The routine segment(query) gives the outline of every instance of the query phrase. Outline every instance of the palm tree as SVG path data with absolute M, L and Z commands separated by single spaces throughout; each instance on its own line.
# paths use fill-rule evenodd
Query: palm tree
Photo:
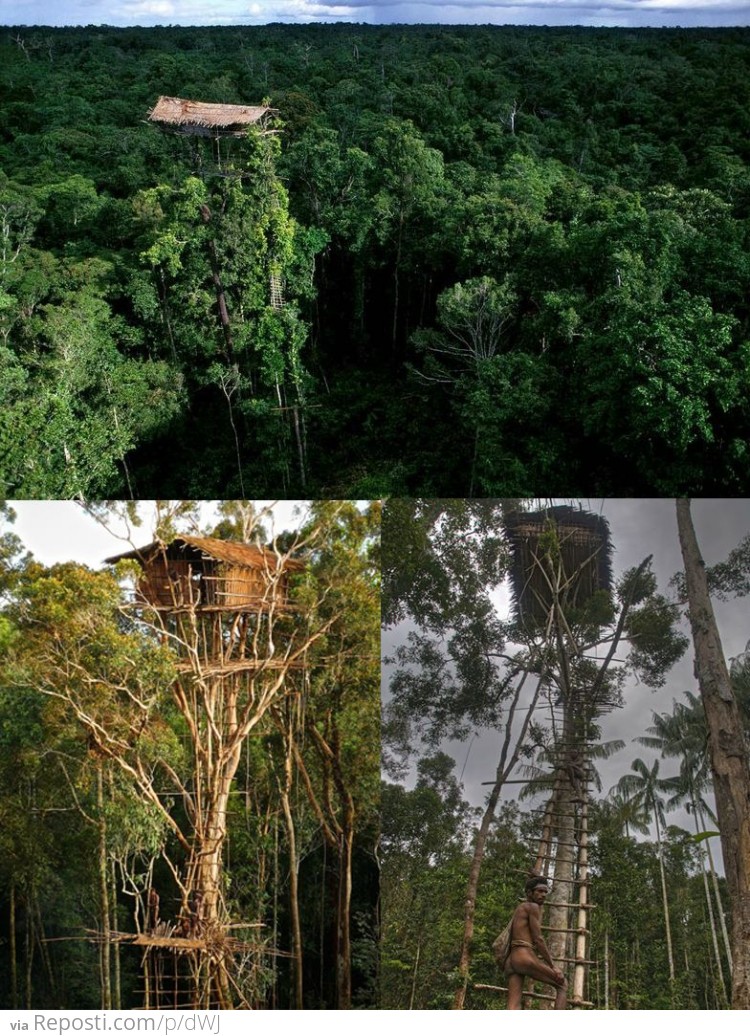
M 704 818 L 704 811 L 713 818 L 713 814 L 702 794 L 707 782 L 707 775 L 705 770 L 701 773 L 693 769 L 691 757 L 686 757 L 682 765 L 679 775 L 663 782 L 671 787 L 673 793 L 666 803 L 668 809 L 683 804 L 688 812 L 692 813 L 696 831 L 696 841 L 704 842 L 710 854 L 710 848 L 706 841 L 707 834 Z M 710 922 L 712 941 L 718 976 L 725 1004 L 728 1004 L 728 1000 L 716 928 L 715 912 L 711 897 L 706 869 L 706 858 L 701 850 L 701 869 Z M 726 951 L 731 975 L 731 955 L 721 901 L 717 898 L 717 907 L 722 924 Z M 711 857 L 711 869 L 715 879 L 715 874 Z M 718 882 L 715 889 L 718 897 Z
M 648 834 L 649 830 L 648 817 L 648 809 L 641 802 L 634 798 L 626 796 L 619 788 L 615 787 L 609 791 L 606 802 L 608 813 L 625 831 L 626 837 L 630 837 L 631 829 L 641 834 Z
M 647 729 L 647 736 L 636 738 L 639 743 L 659 751 L 662 755 L 672 757 L 684 757 L 688 755 L 694 758 L 697 766 L 701 768 L 706 766 L 708 758 L 708 735 L 702 703 L 699 697 L 689 691 L 684 693 L 688 703 L 673 701 L 673 712 L 663 714 L 652 712 L 653 725 Z
M 665 780 L 659 778 L 659 760 L 656 759 L 650 769 L 642 759 L 636 758 L 631 765 L 632 772 L 623 776 L 618 783 L 617 788 L 625 797 L 633 800 L 643 808 L 648 810 L 653 818 L 656 834 L 658 857 L 660 872 L 670 979 L 671 988 L 674 989 L 675 973 L 665 873 L 663 858 L 661 832 L 665 823 L 664 812 L 664 802 L 660 795 L 661 791 L 668 790 Z
M 690 692 L 686 692 L 687 703 L 673 701 L 673 712 L 669 714 L 652 713 L 653 725 L 647 729 L 648 736 L 635 739 L 640 743 L 658 750 L 664 757 L 679 757 L 681 761 L 680 776 L 667 782 L 673 784 L 673 795 L 667 807 L 684 803 L 688 811 L 693 813 L 697 836 L 706 834 L 705 816 L 717 822 L 712 810 L 704 798 L 704 793 L 711 788 L 708 748 L 708 733 L 701 698 Z M 710 842 L 705 841 L 705 850 L 726 954 L 731 975 L 732 957 L 727 928 Z M 716 940 L 713 908 L 709 898 L 708 907 L 712 925 L 712 936 Z M 720 976 L 722 971 L 717 951 L 717 963 Z M 704 856 L 702 863 L 704 874 L 706 861 Z

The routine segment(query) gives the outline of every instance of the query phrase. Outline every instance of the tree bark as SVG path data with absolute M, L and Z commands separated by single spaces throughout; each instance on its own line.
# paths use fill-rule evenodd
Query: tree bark
M 352 984 L 351 979 L 351 916 L 353 829 L 352 818 L 346 817 L 343 824 L 339 849 L 339 892 L 337 912 L 338 937 L 337 982 L 337 1008 L 342 1011 L 351 1009 Z
M 26 903 L 25 932 L 25 991 L 26 1009 L 30 1011 L 33 1007 L 32 981 L 33 967 L 34 944 L 32 928 L 31 894 L 27 893 Z
M 722 995 L 723 1006 L 728 1006 L 728 999 L 718 939 L 717 927 L 715 914 L 708 877 L 706 863 L 706 856 L 701 846 L 701 867 L 709 919 L 712 943 L 717 970 L 717 975 Z M 699 822 L 702 818 L 694 797 L 692 801 L 694 823 L 696 834 L 700 833 L 701 826 Z
M 294 1009 L 302 1010 L 304 1006 L 303 991 L 302 937 L 298 893 L 298 861 L 296 845 L 296 833 L 290 805 L 290 792 L 292 781 L 292 754 L 291 747 L 288 742 L 285 763 L 285 784 L 281 791 L 281 798 L 286 827 L 289 856 L 289 892 L 290 918 L 292 934 L 293 1000 Z
M 695 668 L 707 720 L 712 771 L 722 849 L 732 912 L 732 1009 L 750 1010 L 750 769 L 738 704 L 735 698 L 709 594 L 705 567 L 698 544 L 687 498 L 676 502 L 679 535 L 685 570 L 689 615 L 695 651 Z
M 11 966 L 11 1006 L 14 1010 L 18 1008 L 18 969 L 17 946 L 16 919 L 16 888 L 15 881 L 13 881 L 10 888 L 9 921 L 9 935 Z
M 351 1010 L 352 982 L 351 933 L 351 909 L 353 848 L 355 821 L 355 807 L 353 797 L 346 783 L 342 766 L 342 751 L 339 729 L 333 720 L 331 726 L 332 773 L 342 811 L 339 839 L 339 892 L 337 914 L 338 934 L 337 991 L 337 1006 L 339 1010 Z
M 120 952 L 120 942 L 115 942 L 113 948 L 113 970 L 114 974 L 113 993 L 113 1009 L 120 1010 L 122 1005 L 121 961 Z M 117 930 L 117 886 L 115 862 L 113 859 L 110 878 L 112 894 L 111 897 L 111 927 Z
M 727 928 L 725 913 L 720 891 L 711 848 L 710 843 L 708 839 L 706 846 L 709 867 L 709 871 L 722 935 L 722 939 L 728 963 L 730 976 L 732 971 L 733 964 L 730 941 Z M 702 820 L 702 827 L 705 832 L 706 829 L 705 821 Z
M 107 1010 L 112 1009 L 111 958 L 110 898 L 109 891 L 109 873 L 107 853 L 107 830 L 104 809 L 103 776 L 103 764 L 100 760 L 97 768 L 96 785 L 99 839 L 98 850 L 98 872 L 100 896 L 101 935 L 100 958 L 101 1000 L 102 1009 Z
M 674 1008 L 674 996 L 675 970 L 668 899 L 662 847 L 661 830 L 656 802 L 652 800 L 651 804 L 654 818 L 657 841 L 657 849 L 662 895 L 664 919 L 670 981 L 670 993 L 672 1000 L 672 1007 Z
M 211 273 L 216 295 L 218 314 L 225 342 L 227 360 L 231 363 L 234 359 L 233 350 L 233 340 L 230 319 L 221 277 L 217 250 L 215 241 L 209 237 L 208 244 L 211 266 Z M 208 225 L 213 215 L 206 205 L 201 205 L 200 211 L 203 222 Z

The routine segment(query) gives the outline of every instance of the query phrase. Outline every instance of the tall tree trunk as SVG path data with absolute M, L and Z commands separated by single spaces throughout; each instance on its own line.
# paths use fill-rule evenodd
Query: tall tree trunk
M 303 995 L 303 976 L 302 939 L 298 891 L 298 862 L 296 844 L 296 833 L 289 798 L 292 779 L 292 757 L 291 748 L 288 743 L 285 764 L 285 784 L 281 791 L 281 798 L 286 828 L 289 857 L 289 899 L 292 936 L 293 1002 L 295 1009 L 302 1010 L 304 1006 Z
M 730 977 L 732 972 L 732 958 L 731 947 L 726 922 L 726 918 L 719 887 L 710 841 L 708 838 L 705 843 L 713 892 L 722 935 L 722 940 L 728 962 Z M 701 823 L 701 829 L 705 832 L 707 828 L 702 812 L 698 810 Z
M 96 789 L 99 837 L 98 842 L 98 872 L 100 899 L 101 935 L 100 954 L 101 1004 L 103 1010 L 112 1009 L 111 962 L 111 939 L 110 916 L 109 873 L 107 847 L 107 829 L 104 809 L 103 766 L 101 760 L 97 767 Z
M 25 922 L 25 993 L 26 1009 L 31 1010 L 33 1006 L 32 982 L 33 968 L 34 944 L 32 928 L 31 894 L 27 893 L 26 901 Z
M 353 797 L 347 786 L 342 764 L 342 752 L 340 732 L 331 712 L 327 717 L 328 743 L 312 725 L 310 729 L 321 752 L 324 768 L 328 765 L 338 799 L 342 818 L 337 822 L 327 791 L 324 797 L 328 803 L 329 815 L 336 827 L 336 845 L 338 856 L 338 873 L 336 927 L 336 967 L 337 1009 L 342 1010 L 351 1009 L 352 978 L 351 971 L 351 912 L 353 845 L 356 813 Z
M 351 1009 L 351 904 L 352 882 L 353 827 L 345 820 L 342 826 L 341 839 L 339 847 L 339 890 L 337 912 L 338 937 L 337 974 L 337 1008 L 342 1011 Z
M 722 940 L 727 957 L 729 967 L 730 977 L 733 969 L 733 961 L 729 936 L 726 922 L 726 918 L 716 871 L 710 850 L 709 848 L 709 871 L 716 904 L 716 908 L 719 918 L 722 935 Z
M 410 992 L 409 1010 L 413 1010 L 416 994 L 417 980 L 421 949 L 421 941 L 418 942 L 415 957 L 415 961 L 412 975 L 411 994 Z
M 10 891 L 9 916 L 9 934 L 10 954 L 11 976 L 11 1006 L 14 1010 L 18 1008 L 18 969 L 17 946 L 16 915 L 16 886 L 15 881 L 12 881 Z
M 667 890 L 662 848 L 661 831 L 656 804 L 652 802 L 652 807 L 656 829 L 658 858 L 661 884 L 667 948 L 670 982 L 670 995 L 672 999 L 672 1005 L 674 1009 L 674 995 L 675 971 Z
M 207 802 L 200 829 L 197 833 L 191 861 L 189 866 L 187 887 L 190 893 L 188 912 L 193 936 L 207 941 L 217 938 L 225 928 L 226 920 L 221 891 L 221 879 L 223 863 L 223 849 L 226 838 L 226 820 L 230 778 L 225 775 L 209 782 L 206 791 Z M 194 1002 L 192 1006 L 208 1008 L 218 1005 L 220 1010 L 231 1010 L 234 1006 L 228 974 L 228 957 L 211 955 L 203 947 L 194 951 L 196 955 L 193 971 L 196 980 L 193 991 Z
M 176 365 L 178 361 L 177 353 L 171 323 L 167 290 L 163 267 L 160 267 L 160 282 L 158 291 L 162 321 L 166 329 L 171 351 L 172 359 Z
M 221 325 L 225 343 L 225 352 L 226 358 L 231 364 L 234 360 L 233 347 L 233 340 L 230 319 L 224 290 L 221 277 L 218 255 L 215 240 L 209 237 L 208 244 L 212 279 L 216 296 L 219 320 Z M 207 205 L 201 205 L 200 210 L 202 219 L 205 225 L 209 225 L 212 215 Z
M 364 259 L 361 252 L 355 252 L 353 266 L 353 278 L 352 305 L 354 340 L 355 339 L 357 354 L 360 359 L 364 358 L 366 351 L 363 346 L 363 340 L 365 333 L 365 307 L 366 291 Z
M 725 869 L 732 911 L 732 1009 L 750 1010 L 750 769 L 739 709 L 734 694 L 709 594 L 706 573 L 692 521 L 689 500 L 681 499 L 676 502 L 678 528 L 685 569 L 689 615 L 695 650 L 695 667 L 707 720 L 714 788 Z
M 325 988 L 325 957 L 326 911 L 325 907 L 326 899 L 326 886 L 328 844 L 327 839 L 323 837 L 322 849 L 323 857 L 321 875 L 319 934 L 318 942 L 319 950 L 319 1001 L 322 1006 L 324 1002 Z
M 120 1010 L 122 1006 L 121 983 L 121 967 L 120 944 L 118 941 L 113 944 L 113 1009 Z M 110 876 L 112 893 L 111 898 L 111 928 L 117 931 L 117 890 L 116 867 L 115 862 L 113 859 Z
M 404 221 L 403 210 L 400 214 L 397 242 L 397 248 L 393 274 L 394 284 L 394 297 L 392 327 L 392 350 L 395 354 L 396 349 L 398 328 L 399 302 L 400 274 L 402 244 Z
M 301 486 L 304 490 L 306 483 L 306 445 L 304 431 L 304 422 L 300 420 L 300 405 L 292 406 L 293 423 L 297 448 L 300 479 Z
M 35 890 L 33 901 L 33 906 L 37 929 L 37 940 L 40 954 L 49 983 L 50 994 L 55 1000 L 57 997 L 56 984 L 56 980 L 48 945 L 45 939 L 44 925 L 41 908 L 37 892 Z
M 569 940 L 567 929 L 571 928 L 570 920 L 570 908 L 565 904 L 575 901 L 575 865 L 576 861 L 574 807 L 572 790 L 567 782 L 561 782 L 555 807 L 557 827 L 557 843 L 554 861 L 554 871 L 553 886 L 546 904 L 547 924 L 551 930 L 546 939 L 550 954 L 556 966 L 567 973 L 565 958 L 569 956 L 567 951 Z
M 277 814 L 274 821 L 273 893 L 272 908 L 273 925 L 272 930 L 272 950 L 276 954 L 279 944 L 279 888 L 280 884 L 279 867 L 279 822 Z M 271 994 L 271 1008 L 276 1010 L 278 997 L 278 971 L 274 967 Z
M 722 997 L 722 1005 L 727 1007 L 729 1002 L 724 978 L 722 961 L 719 946 L 716 919 L 707 872 L 705 856 L 701 848 L 701 871 L 703 880 L 710 925 L 712 945 Z M 699 819 L 700 813 L 693 797 L 692 803 L 694 823 L 696 834 L 700 833 L 700 826 Z

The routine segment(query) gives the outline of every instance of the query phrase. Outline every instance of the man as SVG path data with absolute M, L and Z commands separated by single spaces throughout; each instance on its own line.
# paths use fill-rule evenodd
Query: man
M 510 951 L 505 961 L 504 972 L 508 982 L 508 1010 L 521 1010 L 524 976 L 557 987 L 554 1009 L 565 1010 L 567 1003 L 566 981 L 563 972 L 555 967 L 541 931 L 541 909 L 549 891 L 547 879 L 536 875 L 527 881 L 525 888 L 527 899 L 516 908 L 512 921 Z

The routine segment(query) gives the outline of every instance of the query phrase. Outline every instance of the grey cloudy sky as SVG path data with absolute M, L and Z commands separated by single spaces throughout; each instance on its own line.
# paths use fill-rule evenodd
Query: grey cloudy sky
M 206 25 L 210 24 L 253 25 L 275 22 L 301 23 L 318 22 L 489 24 L 567 25 L 652 27 L 697 26 L 712 27 L 750 24 L 750 3 L 739 0 L 607 0 L 603 3 L 595 0 L 428 0 L 357 0 L 322 2 L 315 0 L 65 0 L 61 4 L 50 0 L 0 0 L 0 23 L 7 25 Z
M 613 566 L 615 579 L 651 553 L 660 591 L 667 594 L 670 578 L 682 568 L 674 501 L 662 499 L 591 500 L 581 500 L 584 508 L 604 515 L 609 521 L 614 549 Z M 598 764 L 604 791 L 608 791 L 624 773 L 629 772 L 633 759 L 640 757 L 650 762 L 654 754 L 633 741 L 652 723 L 652 712 L 671 712 L 673 701 L 681 699 L 685 691 L 699 693 L 693 673 L 692 642 L 683 658 L 669 673 L 665 686 L 655 691 L 631 681 L 626 689 L 624 707 L 612 711 L 602 722 L 602 740 L 621 739 L 627 746 L 609 759 Z M 694 500 L 692 506 L 693 520 L 705 562 L 708 566 L 725 560 L 730 551 L 750 532 L 750 500 Z M 442 746 L 456 759 L 458 775 L 462 772 L 465 795 L 474 805 L 481 805 L 488 790 L 481 784 L 493 778 L 499 753 L 502 732 L 485 733 L 471 741 Z M 726 657 L 730 658 L 743 652 L 750 637 L 750 598 L 713 603 Z M 403 626 L 386 632 L 386 651 L 406 634 Z M 692 821 L 681 811 L 669 816 L 669 821 L 692 830 Z M 670 776 L 677 773 L 678 763 L 667 760 L 661 764 L 661 776 Z M 510 596 L 502 591 L 497 597 L 500 615 L 507 614 Z M 514 798 L 519 789 L 515 785 L 506 787 L 506 799 Z M 683 620 L 682 631 L 689 637 L 689 624 Z

